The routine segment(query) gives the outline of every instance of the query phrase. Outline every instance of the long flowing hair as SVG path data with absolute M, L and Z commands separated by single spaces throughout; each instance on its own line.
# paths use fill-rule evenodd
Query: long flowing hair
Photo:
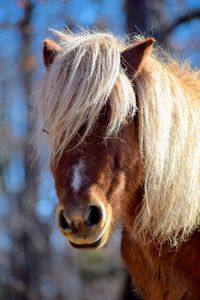
M 155 52 L 159 53 L 158 48 L 149 58 L 141 74 L 134 81 L 135 88 L 122 69 L 120 62 L 120 54 L 126 45 L 108 33 L 93 33 L 83 32 L 77 35 L 70 33 L 56 32 L 61 50 L 50 68 L 41 83 L 36 103 L 39 118 L 40 126 L 49 132 L 49 139 L 52 161 L 58 161 L 66 148 L 84 124 L 85 131 L 78 143 L 81 144 L 94 127 L 102 109 L 109 99 L 111 114 L 110 121 L 107 128 L 106 137 L 109 137 L 117 133 L 127 116 L 134 118 L 136 107 L 136 92 L 138 109 L 140 150 L 145 164 L 145 176 L 144 197 L 141 208 L 136 218 L 133 229 L 135 237 L 153 240 L 161 242 L 170 241 L 172 246 L 177 246 L 189 236 L 192 231 L 198 229 L 200 222 L 200 88 L 199 73 L 190 70 L 187 65 L 180 65 L 171 59 L 160 60 L 156 57 Z
M 193 231 L 199 228 L 200 222 L 200 86 L 199 73 L 191 71 L 187 65 L 181 66 L 174 62 L 164 65 L 160 62 L 152 58 L 146 66 L 146 70 L 140 78 L 136 79 L 139 113 L 139 131 L 140 149 L 145 161 L 146 172 L 145 175 L 145 189 L 143 205 L 137 217 L 135 229 L 137 236 L 145 236 L 148 232 L 148 238 L 162 242 L 168 240 L 173 247 L 177 247 L 183 241 L 188 238 Z
M 82 127 L 86 128 L 78 143 L 81 144 L 94 127 L 104 106 L 109 98 L 111 113 L 111 117 L 108 126 L 105 138 L 117 133 L 122 123 L 128 114 L 134 116 L 136 107 L 135 95 L 130 82 L 123 71 L 120 66 L 120 53 L 119 49 L 123 49 L 124 45 L 120 43 L 110 34 L 102 33 L 90 34 L 83 31 L 81 35 L 76 35 L 69 33 L 54 31 L 59 40 L 59 44 L 62 49 L 55 59 L 51 67 L 42 80 L 38 94 L 36 106 L 39 118 L 39 122 L 44 129 L 49 132 L 49 138 L 51 153 L 51 159 L 54 163 L 58 162 L 66 148 Z M 125 98 L 125 102 L 120 100 Z

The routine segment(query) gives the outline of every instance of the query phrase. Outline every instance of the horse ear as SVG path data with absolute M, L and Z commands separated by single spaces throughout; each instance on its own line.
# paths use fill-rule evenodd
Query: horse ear
M 53 62 L 54 59 L 56 55 L 60 52 L 61 48 L 58 44 L 51 40 L 47 39 L 45 39 L 43 43 L 43 58 L 45 67 L 48 69 Z
M 127 73 L 130 78 L 134 78 L 135 77 L 140 73 L 142 69 L 145 64 L 146 60 L 149 56 L 151 52 L 153 44 L 155 43 L 155 39 L 151 37 L 146 39 L 145 40 L 136 42 L 131 45 L 121 53 L 121 63 L 122 67 L 126 70 Z

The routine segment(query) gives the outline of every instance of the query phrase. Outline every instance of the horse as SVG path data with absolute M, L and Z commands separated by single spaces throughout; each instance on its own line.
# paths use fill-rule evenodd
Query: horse
M 83 31 L 77 34 L 65 31 L 55 31 L 56 41 L 45 39 L 43 46 L 43 57 L 46 71 L 38 89 L 36 107 L 38 130 L 45 132 L 50 153 L 49 164 L 52 172 L 59 201 L 56 212 L 56 218 L 60 231 L 74 248 L 83 249 L 98 249 L 106 245 L 114 229 L 120 224 L 122 228 L 121 245 L 122 257 L 131 275 L 134 288 L 143 299 L 156 300 L 167 299 L 172 300 L 191 299 L 200 299 L 200 182 L 200 83 L 198 70 L 192 70 L 189 64 L 176 61 L 156 45 L 154 38 L 137 36 L 131 41 L 117 38 L 108 32 Z

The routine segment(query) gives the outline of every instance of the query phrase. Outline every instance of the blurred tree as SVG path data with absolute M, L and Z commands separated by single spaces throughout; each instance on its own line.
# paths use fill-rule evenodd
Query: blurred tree
M 188 8 L 186 4 L 186 11 L 180 15 L 176 15 L 176 19 L 171 19 L 166 12 L 166 8 L 169 4 L 167 0 L 125 0 L 125 7 L 127 30 L 129 34 L 135 33 L 144 35 L 149 34 L 153 35 L 157 40 L 159 44 L 167 41 L 170 35 L 176 28 L 178 26 L 200 18 L 200 9 L 191 10 L 187 11 Z M 177 1 L 174 1 L 174 6 L 178 6 Z
M 21 58 L 19 64 L 19 76 L 21 76 L 21 80 L 24 92 L 24 97 L 26 101 L 26 117 L 28 121 L 26 125 L 26 135 L 20 150 L 23 159 L 24 177 L 25 182 L 20 191 L 12 194 L 7 191 L 7 196 L 9 194 L 10 202 L 14 204 L 15 209 L 12 210 L 13 215 L 10 224 L 11 228 L 12 250 L 10 255 L 12 283 L 11 288 L 12 299 L 19 300 L 26 300 L 30 299 L 34 300 L 41 299 L 41 293 L 40 284 L 43 264 L 47 260 L 48 254 L 48 236 L 47 227 L 43 230 L 44 226 L 40 223 L 35 210 L 38 196 L 39 166 L 35 159 L 33 163 L 33 150 L 30 141 L 35 129 L 31 120 L 31 110 L 32 80 L 34 68 L 35 68 L 34 58 L 31 53 L 31 47 L 32 19 L 34 8 L 34 1 L 25 0 L 20 3 L 23 9 L 24 15 L 18 25 L 21 49 L 20 48 Z
M 132 34 L 144 34 L 147 29 L 147 9 L 146 0 L 126 0 L 125 3 L 126 23 L 127 33 Z

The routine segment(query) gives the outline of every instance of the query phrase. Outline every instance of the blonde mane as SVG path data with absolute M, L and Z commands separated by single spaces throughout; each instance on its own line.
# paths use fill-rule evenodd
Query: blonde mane
M 94 127 L 101 111 L 109 97 L 111 110 L 111 118 L 107 130 L 107 138 L 118 131 L 122 123 L 128 114 L 134 117 L 136 106 L 135 95 L 130 82 L 120 67 L 120 51 L 124 46 L 110 34 L 102 33 L 91 33 L 83 32 L 79 35 L 55 31 L 59 40 L 59 44 L 62 50 L 57 56 L 51 67 L 44 77 L 38 95 L 36 106 L 42 128 L 49 132 L 49 140 L 51 152 L 51 159 L 54 163 L 58 162 L 66 148 L 77 134 L 82 126 L 86 129 L 78 144 L 79 146 Z M 121 99 L 127 99 L 122 102 Z
M 199 73 L 190 71 L 187 65 L 181 66 L 174 62 L 164 65 L 153 58 L 150 59 L 142 76 L 136 80 L 139 111 L 139 121 L 140 125 L 139 132 L 140 144 L 141 152 L 144 157 L 146 170 L 144 199 L 142 209 L 137 217 L 135 229 L 136 234 L 145 238 L 148 231 L 148 239 L 156 240 L 160 243 L 164 242 L 168 240 L 172 247 L 178 247 L 180 243 L 187 239 L 194 230 L 199 228 L 200 224 L 200 86 Z
M 200 224 L 200 87 L 197 73 L 191 71 L 185 66 L 181 66 L 172 61 L 161 62 L 152 54 L 140 76 L 135 79 L 134 83 L 136 88 L 138 103 L 139 134 L 141 154 L 144 159 L 146 171 L 144 197 L 142 207 L 136 219 L 134 227 L 134 233 L 137 238 L 145 238 L 146 234 L 150 240 L 162 242 L 169 240 L 172 246 L 177 246 L 191 234 Z M 86 129 L 79 143 L 81 144 L 94 127 L 101 110 L 109 98 L 111 110 L 111 117 L 107 132 L 107 137 L 117 132 L 127 115 L 134 117 L 136 109 L 136 96 L 131 82 L 120 67 L 120 53 L 126 46 L 110 34 L 104 33 L 83 33 L 79 35 L 68 34 L 57 32 L 59 43 L 62 49 L 43 79 L 36 104 L 42 128 L 48 131 L 51 151 L 51 158 L 54 162 L 59 159 L 66 147 L 76 135 L 80 128 L 84 125 Z

